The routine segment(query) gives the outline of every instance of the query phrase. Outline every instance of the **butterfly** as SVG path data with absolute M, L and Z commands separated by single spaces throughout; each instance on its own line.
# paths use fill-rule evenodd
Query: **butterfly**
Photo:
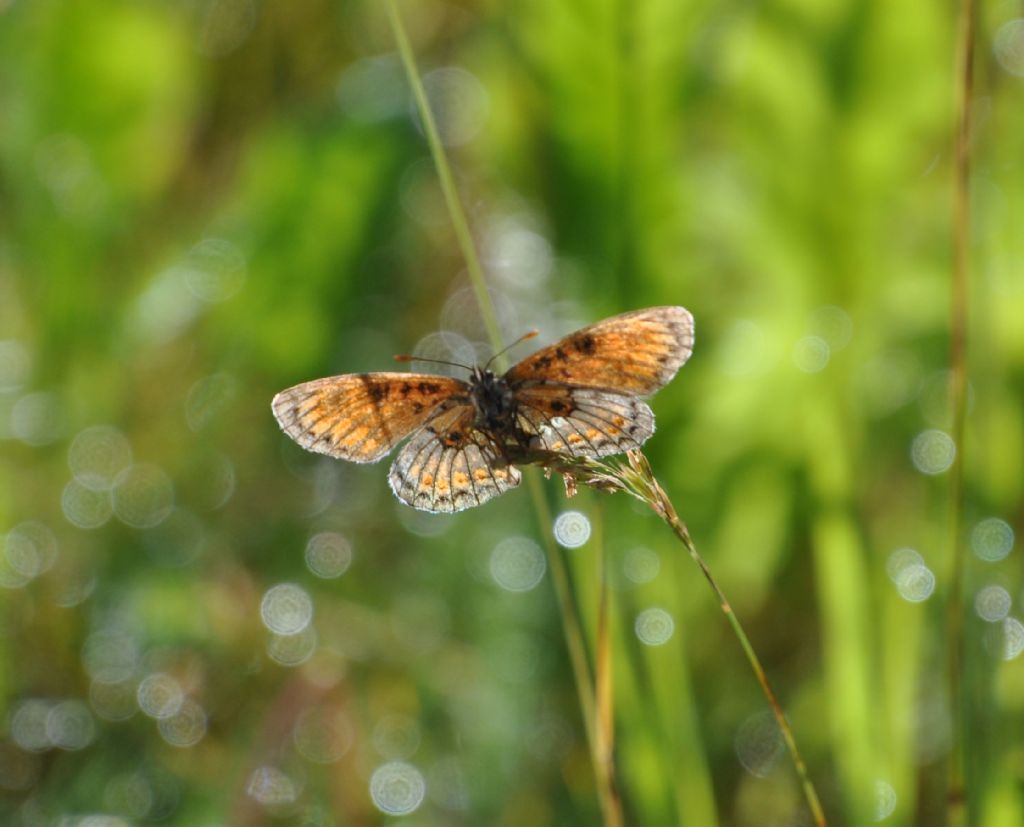
M 449 513 L 479 505 L 520 484 L 521 473 L 512 462 L 525 454 L 546 452 L 577 457 L 602 457 L 638 448 L 655 432 L 654 413 L 642 399 L 668 383 L 693 352 L 694 326 L 692 315 L 682 307 L 665 306 L 632 311 L 591 324 L 521 360 L 501 376 L 484 367 L 472 367 L 468 381 L 441 375 L 394 372 L 348 374 L 302 383 L 276 394 L 271 406 L 282 431 L 307 450 L 358 463 L 378 462 L 406 437 L 412 436 L 396 457 L 387 479 L 400 501 L 423 511 Z

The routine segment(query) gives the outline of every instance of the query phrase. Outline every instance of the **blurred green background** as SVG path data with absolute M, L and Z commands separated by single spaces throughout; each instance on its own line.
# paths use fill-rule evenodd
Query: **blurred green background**
M 269 403 L 277 390 L 324 374 L 390 369 L 395 352 L 474 360 L 490 351 L 380 2 L 213 0 L 0 0 L 0 823 L 15 825 L 234 824 L 580 825 L 601 823 L 592 771 L 544 545 L 554 526 L 539 525 L 525 488 L 451 518 L 401 508 L 386 486 L 387 463 L 360 468 L 302 452 L 278 431 Z M 506 340 L 536 326 L 545 342 L 606 315 L 655 304 L 685 304 L 698 320 L 695 356 L 653 403 L 659 426 L 647 454 L 751 635 L 784 704 L 832 824 L 940 825 L 950 739 L 944 608 L 950 569 L 948 342 L 955 16 L 949 4 L 787 0 L 760 3 L 597 0 L 400 2 L 469 212 Z M 629 825 L 806 825 L 810 818 L 762 695 L 705 582 L 666 528 L 636 502 L 586 491 L 568 502 L 556 480 L 544 483 L 592 643 L 600 555 L 610 562 L 620 784 Z M 1005 2 L 984 6 L 978 33 L 968 432 L 965 452 L 967 775 L 975 824 L 1024 824 L 1024 635 L 1020 557 L 1024 439 L 1024 9 Z

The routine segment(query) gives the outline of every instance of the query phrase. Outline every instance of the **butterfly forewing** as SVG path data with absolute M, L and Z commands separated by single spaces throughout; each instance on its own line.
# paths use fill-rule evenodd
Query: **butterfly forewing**
M 529 449 L 580 456 L 600 457 L 623 452 L 640 447 L 654 432 L 654 416 L 647 404 L 635 396 L 594 388 L 560 386 L 553 384 L 541 384 L 522 388 L 517 395 L 518 406 L 517 413 L 522 431 L 530 436 Z
M 388 453 L 397 443 L 429 419 L 443 403 L 461 399 L 468 403 L 469 386 L 460 380 L 442 376 L 391 372 L 381 373 L 350 374 L 311 381 L 285 390 L 275 396 L 272 405 L 275 416 L 283 431 L 306 449 L 355 462 L 375 462 Z
M 521 477 L 519 470 L 508 463 L 501 448 L 491 436 L 474 427 L 475 412 L 471 405 L 453 405 L 445 404 L 400 451 L 389 472 L 389 483 L 396 496 L 405 503 L 419 509 L 434 512 L 454 512 L 480 504 L 519 484 Z
M 694 340 L 692 315 L 684 308 L 667 306 L 629 312 L 590 325 L 535 353 L 516 364 L 506 373 L 505 378 L 513 388 L 533 382 L 546 382 L 605 389 L 621 393 L 640 395 L 651 394 L 669 381 L 691 354 Z

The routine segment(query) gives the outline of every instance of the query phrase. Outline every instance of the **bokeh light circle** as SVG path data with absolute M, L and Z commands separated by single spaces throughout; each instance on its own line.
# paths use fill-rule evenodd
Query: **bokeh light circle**
M 132 452 L 129 442 L 122 432 L 111 426 L 94 426 L 79 432 L 72 441 L 68 451 L 68 464 L 75 481 L 85 488 L 95 491 L 105 491 L 111 488 L 116 477 L 132 464 Z
M 263 623 L 271 631 L 280 635 L 294 635 L 303 631 L 311 622 L 313 615 L 313 605 L 311 597 L 304 589 L 294 583 L 282 583 L 268 589 L 261 602 L 260 612 Z
M 180 710 L 185 699 L 184 693 L 178 681 L 173 677 L 164 673 L 151 673 L 141 680 L 137 689 L 136 696 L 139 707 L 147 716 L 158 720 L 171 717 Z
M 321 532 L 312 536 L 307 543 L 305 551 L 305 561 L 310 571 L 317 576 L 326 579 L 339 577 L 347 571 L 352 561 L 352 546 L 347 538 L 336 532 Z
M 985 637 L 986 648 L 997 657 L 1006 661 L 1016 659 L 1024 650 L 1024 624 L 1017 617 L 1009 616 L 1000 621 L 993 624 L 988 628 Z
M 747 718 L 738 728 L 734 740 L 734 748 L 738 759 L 745 770 L 755 777 L 767 777 L 774 768 L 784 748 L 784 744 L 778 724 L 770 712 L 759 712 Z
M 831 354 L 831 349 L 827 341 L 819 336 L 806 336 L 797 341 L 793 351 L 793 360 L 799 370 L 808 373 L 816 373 L 822 371 L 828 364 Z
M 99 717 L 109 721 L 124 721 L 130 719 L 138 711 L 137 698 L 137 687 L 135 683 L 127 680 L 109 683 L 93 679 L 89 689 L 89 702 L 93 710 Z
M 79 605 L 88 599 L 95 591 L 98 581 L 96 570 L 96 559 L 78 556 L 74 559 L 64 558 L 61 562 L 58 575 L 55 579 L 55 589 L 52 596 L 53 604 L 62 608 L 72 608 Z
M 543 552 L 537 543 L 525 537 L 509 537 L 500 541 L 493 549 L 490 558 L 490 573 L 496 583 L 504 589 L 514 592 L 528 591 L 536 587 L 542 580 L 546 570 L 546 559 Z
M 423 802 L 426 792 L 426 784 L 423 774 L 413 765 L 403 761 L 391 761 L 380 766 L 373 772 L 370 782 L 370 794 L 374 804 L 383 812 L 389 815 L 407 815 L 418 809 Z
M 48 739 L 55 747 L 68 751 L 82 750 L 92 742 L 96 733 L 95 721 L 87 705 L 80 700 L 67 700 L 53 705 L 48 712 L 46 720 L 46 730 Z
M 911 458 L 914 465 L 920 472 L 930 475 L 936 475 L 947 471 L 954 461 L 956 453 L 956 448 L 952 438 L 946 432 L 936 429 L 930 429 L 922 432 L 913 439 L 911 450 Z
M 934 572 L 924 564 L 912 564 L 903 568 L 895 580 L 895 584 L 900 595 L 909 602 L 922 602 L 926 600 L 933 594 L 936 584 L 936 578 Z
M 489 100 L 485 88 L 473 74 L 459 67 L 445 67 L 428 72 L 423 78 L 423 86 L 429 100 L 441 140 L 447 146 L 461 146 L 473 140 L 481 130 L 488 114 Z
M 198 743 L 205 736 L 207 729 L 207 717 L 204 709 L 195 701 L 191 699 L 185 699 L 176 712 L 172 715 L 159 719 L 158 724 L 158 730 L 166 742 L 176 747 L 191 747 Z
M 1006 558 L 1012 550 L 1015 540 L 1013 528 L 1003 519 L 992 517 L 978 522 L 972 530 L 970 538 L 970 545 L 976 556 L 985 561 L 996 562 Z
M 643 584 L 651 582 L 656 578 L 660 571 L 661 562 L 657 552 L 642 546 L 631 547 L 626 551 L 623 562 L 623 571 L 627 579 L 636 584 Z
M 556 541 L 565 548 L 576 548 L 585 544 L 591 536 L 591 523 L 585 515 L 578 511 L 571 510 L 561 513 L 554 522 L 553 530 Z
M 40 699 L 33 698 L 21 702 L 14 710 L 9 722 L 9 736 L 20 749 L 32 752 L 40 752 L 50 749 L 53 745 L 49 737 L 47 723 L 51 707 L 50 703 Z
M 477 299 L 474 289 L 467 286 L 456 291 L 447 299 L 441 312 L 441 327 L 447 331 L 456 331 L 470 341 L 485 341 L 489 338 L 487 328 L 481 316 Z M 504 292 L 492 288 L 487 291 L 493 306 L 499 328 L 506 334 L 506 340 L 511 341 L 522 332 L 523 323 L 521 322 L 515 305 Z
M 978 590 L 975 596 L 974 606 L 976 614 L 983 620 L 990 622 L 998 622 L 1007 617 L 1012 605 L 1012 598 L 1007 589 L 998 585 L 988 585 Z
M 155 465 L 147 464 L 136 464 L 124 470 L 115 478 L 113 492 L 113 510 L 118 519 L 129 526 L 137 528 L 150 528 L 160 524 L 172 511 L 174 500 L 174 493 L 171 481 L 164 471 Z
M 924 565 L 924 560 L 920 553 L 913 549 L 909 548 L 900 548 L 891 552 L 886 561 L 886 572 L 891 581 L 895 583 L 903 570 L 909 566 L 914 565 Z
M 108 522 L 113 514 L 113 506 L 111 494 L 108 490 L 96 490 L 83 485 L 77 479 L 72 479 L 64 488 L 61 498 L 61 507 L 65 517 L 72 525 L 87 530 L 99 528 Z
M 415 344 L 412 353 L 416 357 L 411 364 L 412 371 L 464 377 L 466 372 L 464 368 L 453 365 L 436 364 L 428 360 L 438 360 L 451 362 L 472 367 L 480 361 L 474 344 L 457 332 L 445 330 L 427 334 Z
M 279 807 L 294 803 L 300 794 L 300 787 L 294 779 L 276 767 L 268 766 L 263 766 L 255 769 L 250 775 L 246 790 L 249 796 L 258 803 L 266 807 Z
M 305 662 L 312 656 L 316 649 L 318 639 L 314 628 L 310 625 L 298 633 L 285 635 L 279 634 L 271 634 L 267 642 L 266 651 L 271 660 L 284 667 L 295 667 Z
M 874 820 L 878 823 L 889 818 L 895 810 L 898 800 L 895 790 L 887 781 L 881 780 L 875 781 L 875 803 Z
M 58 544 L 53 531 L 43 523 L 34 520 L 21 523 L 9 531 L 3 542 L 4 554 L 8 567 L 26 580 L 32 580 L 51 568 L 58 558 Z
M 32 580 L 11 567 L 7 560 L 6 555 L 0 554 L 0 588 L 11 590 L 24 588 Z
M 483 252 L 488 264 L 487 270 L 503 284 L 513 289 L 528 290 L 539 288 L 549 277 L 554 267 L 554 259 L 550 244 L 546 238 L 515 215 L 493 222 L 487 230 L 483 244 Z
M 637 617 L 634 626 L 635 634 L 640 641 L 649 646 L 660 646 L 668 642 L 674 634 L 674 621 L 671 615 L 664 609 L 657 607 L 652 607 L 642 611 Z
M 1024 77 L 1024 18 L 1016 18 L 1003 23 L 996 32 L 993 43 L 993 51 L 997 60 L 1004 70 L 1019 77 Z

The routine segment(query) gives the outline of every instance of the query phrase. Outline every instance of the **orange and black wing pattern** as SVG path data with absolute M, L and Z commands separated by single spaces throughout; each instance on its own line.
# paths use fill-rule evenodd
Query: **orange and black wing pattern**
M 401 501 L 424 511 L 448 513 L 478 505 L 518 485 L 522 477 L 511 461 L 534 450 L 581 457 L 601 457 L 637 448 L 654 433 L 654 415 L 643 399 L 670 381 L 692 352 L 694 337 L 693 317 L 684 308 L 665 306 L 629 312 L 592 324 L 525 358 L 498 380 L 485 368 L 473 370 L 470 383 L 444 376 L 402 373 L 349 374 L 312 381 L 284 390 L 273 399 L 274 413 L 283 431 L 308 450 L 355 462 L 373 462 L 382 458 L 403 438 L 413 435 L 397 456 L 388 475 L 392 490 Z
M 512 367 L 504 376 L 514 390 L 535 383 L 549 383 L 605 389 L 621 393 L 643 396 L 651 394 L 670 381 L 692 352 L 694 340 L 694 328 L 692 315 L 682 307 L 666 306 L 633 311 L 609 318 L 588 326 L 529 356 Z
M 418 509 L 438 513 L 456 512 L 481 504 L 520 484 L 521 474 L 506 458 L 503 449 L 494 436 L 474 427 L 475 411 L 471 405 L 446 402 L 399 452 L 389 472 L 389 483 L 395 495 L 402 501 Z
M 529 449 L 575 456 L 600 457 L 621 453 L 638 448 L 655 432 L 654 416 L 649 406 L 637 396 L 596 388 L 566 386 L 555 384 L 539 384 L 522 388 L 517 394 L 517 423 L 521 432 L 529 436 Z
M 305 449 L 354 462 L 367 463 L 377 461 L 390 452 L 396 443 L 424 424 L 445 402 L 470 404 L 469 387 L 464 381 L 444 376 L 393 372 L 350 374 L 320 379 L 295 386 L 275 395 L 272 404 L 273 412 L 282 430 Z

